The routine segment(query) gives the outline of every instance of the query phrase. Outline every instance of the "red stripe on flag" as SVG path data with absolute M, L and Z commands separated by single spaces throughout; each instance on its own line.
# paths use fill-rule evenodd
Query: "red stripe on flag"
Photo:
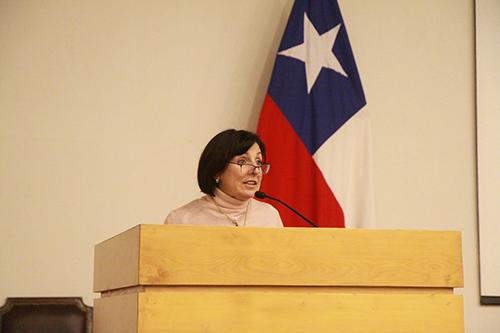
M 257 132 L 266 144 L 267 154 L 268 159 L 272 166 L 270 173 L 264 177 L 261 190 L 267 194 L 278 198 L 286 202 L 320 227 L 344 227 L 344 215 L 342 209 L 315 162 L 289 123 L 271 97 L 267 94 L 261 113 Z M 294 213 L 277 203 L 271 202 L 279 211 L 285 226 L 305 227 L 309 225 L 298 217 Z

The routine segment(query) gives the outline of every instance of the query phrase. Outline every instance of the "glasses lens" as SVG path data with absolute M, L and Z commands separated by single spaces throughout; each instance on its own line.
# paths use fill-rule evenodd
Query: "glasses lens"
M 261 166 L 262 174 L 264 174 L 264 175 L 268 173 L 270 169 L 270 164 L 262 164 Z
M 252 166 L 247 164 L 240 164 L 240 170 L 242 174 L 246 174 L 249 173 L 250 169 L 252 169 Z
M 264 175 L 268 173 L 270 169 L 270 164 L 266 163 L 264 163 L 258 166 L 255 166 L 249 163 L 241 164 L 233 162 L 229 162 L 229 163 L 239 165 L 240 167 L 240 171 L 242 174 L 246 174 L 251 172 L 255 172 L 260 173 Z

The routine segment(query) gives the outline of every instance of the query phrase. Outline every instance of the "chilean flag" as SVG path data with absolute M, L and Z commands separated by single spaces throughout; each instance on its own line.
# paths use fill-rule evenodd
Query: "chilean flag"
M 270 173 L 266 175 L 262 187 L 263 191 L 288 203 L 321 227 L 371 227 L 374 221 L 371 168 L 371 137 L 369 117 L 363 108 L 366 104 L 364 93 L 339 6 L 335 0 L 296 0 L 278 51 L 269 88 L 262 108 L 257 131 L 266 144 L 268 158 L 272 165 Z M 309 225 L 280 205 L 276 204 L 285 226 L 305 227 Z

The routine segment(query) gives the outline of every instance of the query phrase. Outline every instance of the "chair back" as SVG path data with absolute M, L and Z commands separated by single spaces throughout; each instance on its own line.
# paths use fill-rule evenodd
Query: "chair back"
M 29 297 L 25 298 L 7 298 L 5 305 L 0 308 L 0 333 L 92 333 L 92 307 L 86 306 L 81 297 L 43 297 L 39 298 L 35 297 Z

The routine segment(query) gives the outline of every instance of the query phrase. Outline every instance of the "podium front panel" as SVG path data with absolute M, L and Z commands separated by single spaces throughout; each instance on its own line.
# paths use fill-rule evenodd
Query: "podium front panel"
M 460 232 L 450 231 L 378 230 L 354 229 L 262 228 L 200 227 L 153 225 L 141 225 L 96 246 L 96 266 L 94 284 L 94 291 L 98 292 L 138 285 L 193 285 L 334 286 L 423 287 L 450 288 L 463 286 L 461 246 Z M 105 263 L 99 258 L 107 258 Z

